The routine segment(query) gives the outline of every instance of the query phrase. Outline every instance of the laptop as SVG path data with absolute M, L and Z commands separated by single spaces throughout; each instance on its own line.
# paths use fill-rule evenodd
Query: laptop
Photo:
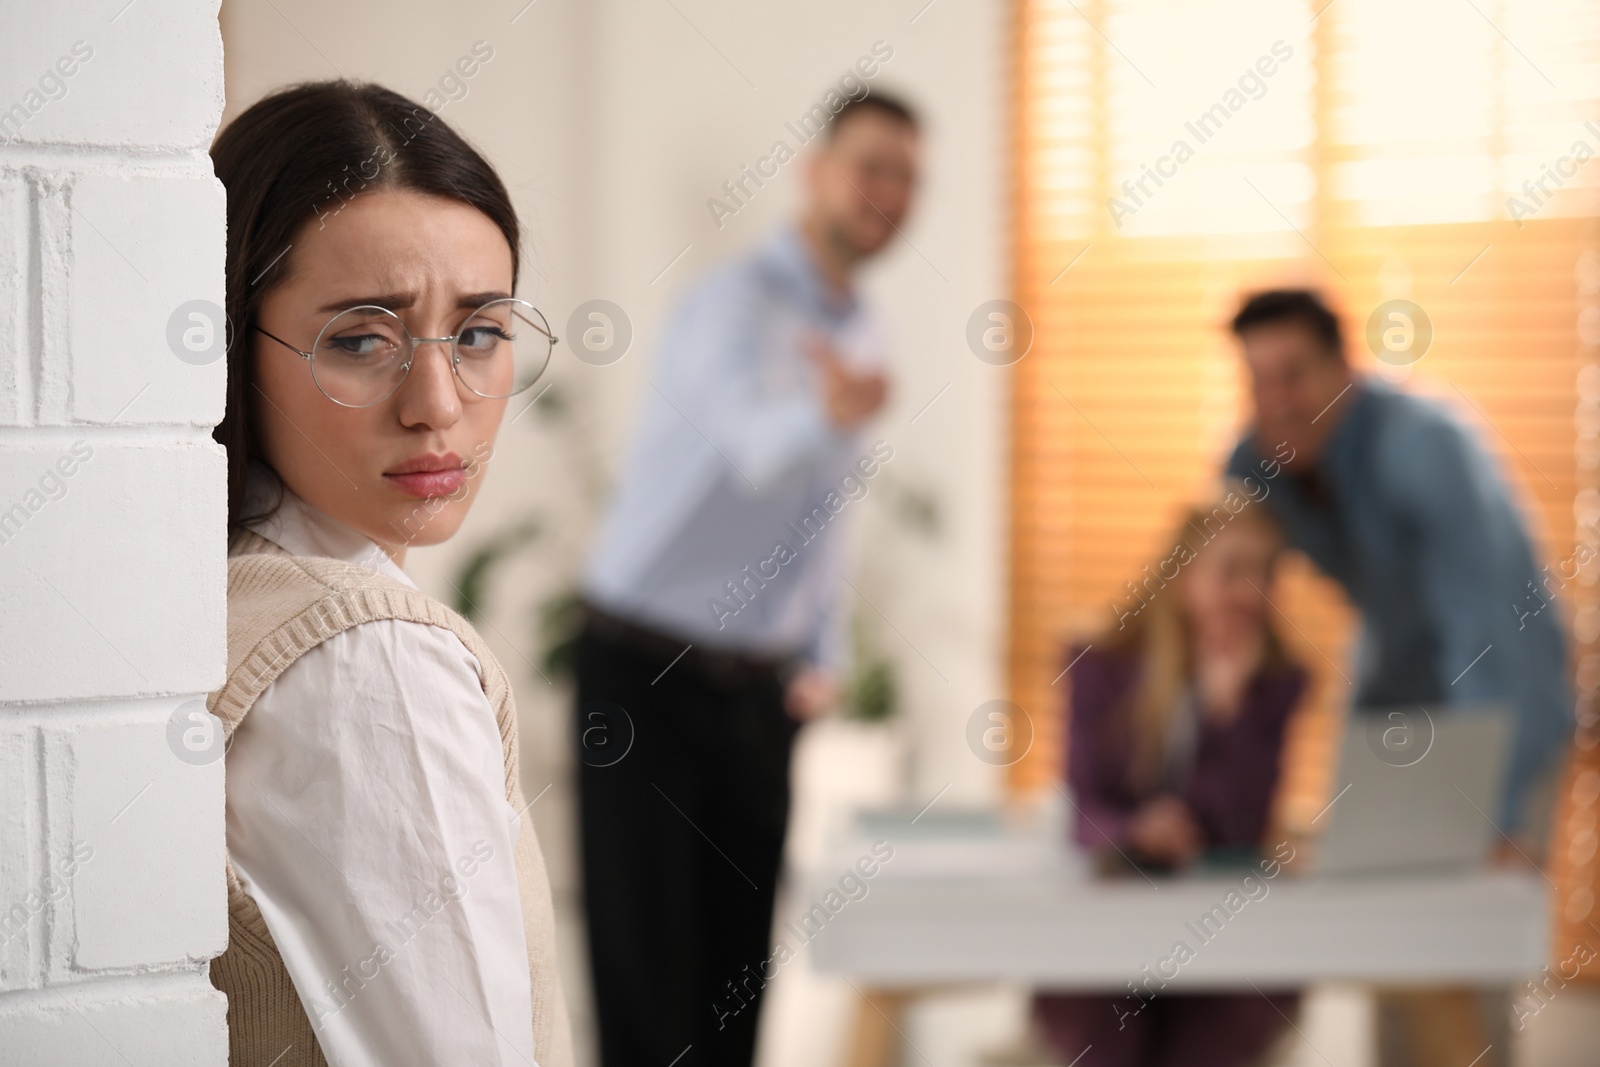
M 1347 720 L 1331 802 L 1313 819 L 1312 832 L 1318 835 L 1309 869 L 1318 876 L 1422 870 L 1461 869 L 1482 866 L 1499 834 L 1494 823 L 1503 794 L 1512 738 L 1511 717 L 1505 706 L 1416 706 L 1352 710 Z

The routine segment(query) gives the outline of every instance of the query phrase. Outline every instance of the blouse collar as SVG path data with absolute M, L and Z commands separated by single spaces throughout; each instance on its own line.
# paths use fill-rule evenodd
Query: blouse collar
M 407 574 L 371 539 L 308 504 L 280 481 L 281 502 L 270 514 L 247 525 L 251 530 L 294 555 L 333 558 L 367 567 L 413 588 L 418 588 Z M 253 471 L 246 491 L 253 503 L 270 500 L 274 490 L 269 475 Z

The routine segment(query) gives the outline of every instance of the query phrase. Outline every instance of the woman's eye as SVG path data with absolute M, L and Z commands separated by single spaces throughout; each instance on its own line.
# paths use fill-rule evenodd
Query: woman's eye
M 326 343 L 333 353 L 345 358 L 367 361 L 374 361 L 386 358 L 394 353 L 396 346 L 391 338 L 376 333 L 346 335 L 329 338 Z
M 463 330 L 458 339 L 458 347 L 470 353 L 482 355 L 492 353 L 500 341 L 512 341 L 512 336 L 499 326 L 473 326 Z

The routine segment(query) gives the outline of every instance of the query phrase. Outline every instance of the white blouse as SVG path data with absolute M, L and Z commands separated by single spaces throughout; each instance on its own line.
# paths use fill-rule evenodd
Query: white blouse
M 492 708 L 482 690 L 475 658 L 453 633 L 425 624 L 383 619 L 354 627 L 308 651 L 267 688 L 239 726 L 226 756 L 227 844 L 234 866 L 262 913 L 332 1067 L 380 1067 L 405 1063 L 534 1064 L 529 970 L 513 848 L 520 822 L 505 797 L 503 748 Z M 285 492 L 279 512 L 252 528 L 293 554 L 332 557 L 365 564 L 414 588 L 414 582 L 371 541 Z

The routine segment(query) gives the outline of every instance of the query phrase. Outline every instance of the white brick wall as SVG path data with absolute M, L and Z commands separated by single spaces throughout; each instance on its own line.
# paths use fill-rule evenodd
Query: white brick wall
M 224 361 L 173 348 L 168 335 L 194 325 L 184 304 L 223 305 L 224 199 L 206 153 L 222 109 L 222 58 L 216 0 L 143 0 L 63 4 L 0 0 L 0 327 L 0 1065 L 225 1065 L 225 1002 L 206 980 L 207 961 L 226 944 L 222 763 L 182 758 L 174 714 L 221 682 L 225 652 L 225 461 L 208 432 L 224 411 Z

